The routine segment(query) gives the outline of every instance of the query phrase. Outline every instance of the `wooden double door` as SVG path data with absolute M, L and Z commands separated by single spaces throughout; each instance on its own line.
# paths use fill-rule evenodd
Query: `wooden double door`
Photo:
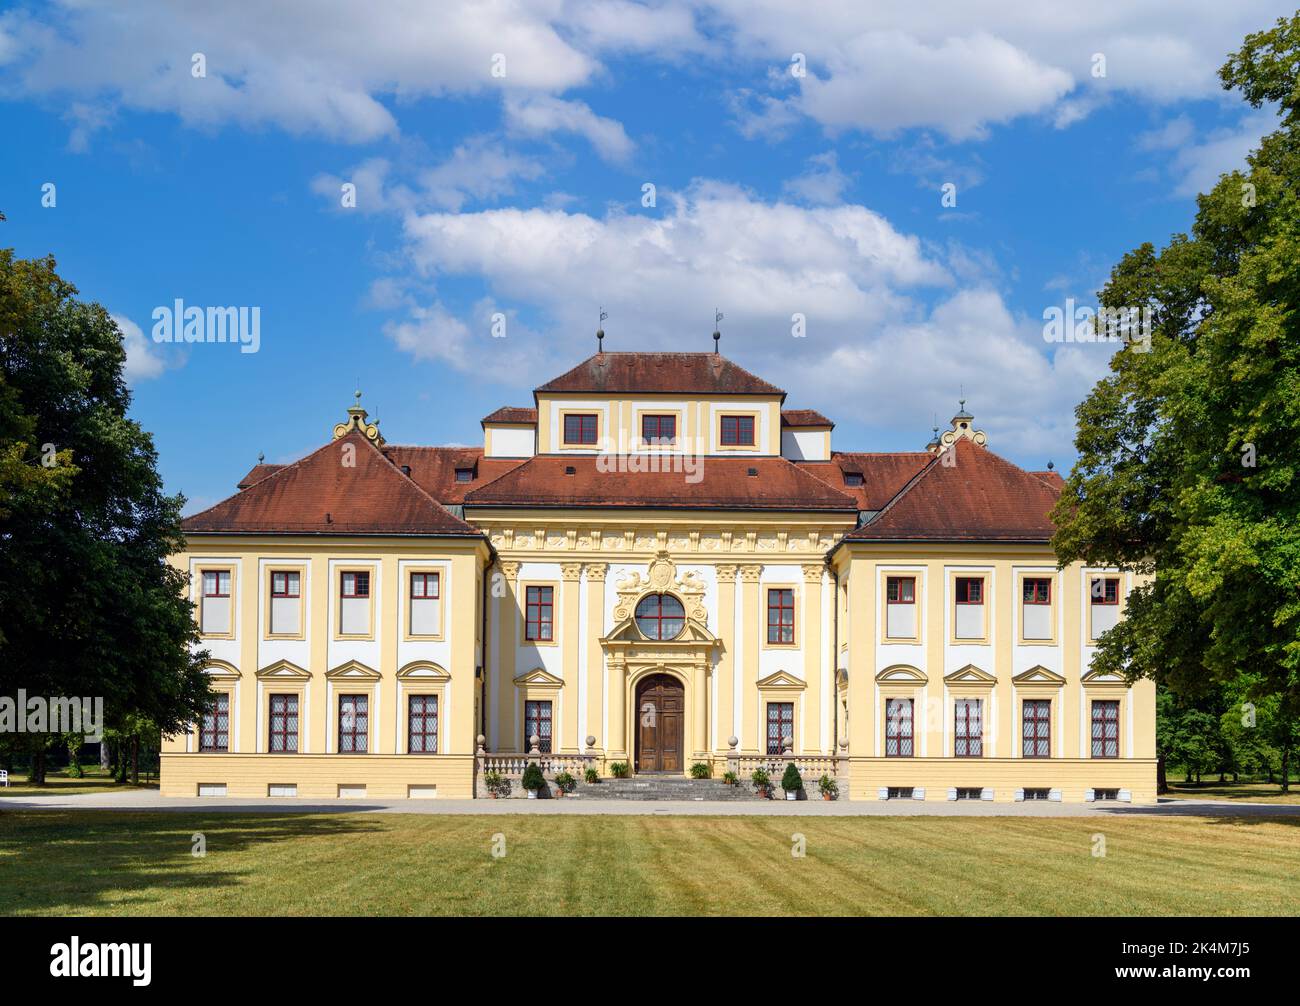
M 679 680 L 667 674 L 657 674 L 647 678 L 638 684 L 636 699 L 636 750 L 635 771 L 640 772 L 681 772 L 684 768 L 684 688 Z

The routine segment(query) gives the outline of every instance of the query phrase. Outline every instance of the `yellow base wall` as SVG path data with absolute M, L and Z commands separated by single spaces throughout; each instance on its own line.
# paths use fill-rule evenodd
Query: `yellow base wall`
M 271 784 L 296 784 L 298 799 L 339 799 L 339 786 L 366 786 L 366 799 L 407 799 L 410 786 L 435 787 L 437 798 L 468 798 L 472 796 L 474 758 L 470 755 L 389 756 L 379 755 L 269 755 L 164 753 L 161 757 L 161 796 L 197 798 L 199 784 L 226 784 L 226 797 L 266 798 Z
M 1156 799 L 1156 759 L 1053 759 L 1049 760 L 984 758 L 965 760 L 925 758 L 851 758 L 848 796 L 855 800 L 877 800 L 879 787 L 925 787 L 925 801 L 946 801 L 949 788 L 981 787 L 994 789 L 994 802 L 1013 802 L 1017 788 L 1059 789 L 1064 803 L 1082 803 L 1088 788 L 1109 788 L 1130 790 L 1133 803 L 1154 803 Z

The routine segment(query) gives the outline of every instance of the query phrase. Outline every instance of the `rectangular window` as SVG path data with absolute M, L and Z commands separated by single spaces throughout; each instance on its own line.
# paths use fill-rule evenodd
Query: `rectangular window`
M 913 732 L 913 700 L 909 698 L 892 698 L 886 700 L 886 746 L 885 753 L 887 757 L 912 757 L 914 753 Z
M 298 749 L 298 709 L 299 697 L 295 694 L 271 694 L 269 698 L 269 751 L 273 753 L 296 753 Z
M 438 697 L 434 695 L 410 695 L 408 703 L 408 753 L 438 753 Z
M 200 751 L 225 752 L 229 751 L 229 725 L 230 697 L 228 693 L 221 693 L 216 696 L 203 715 L 200 732 Z
M 755 442 L 754 435 L 754 425 L 755 421 L 753 416 L 731 416 L 723 415 L 721 419 L 721 444 L 725 446 L 753 446 Z
M 369 598 L 370 592 L 370 575 L 368 571 L 361 571 L 357 572 L 342 572 L 341 577 L 341 592 L 343 597 L 349 599 Z
M 368 695 L 340 695 L 338 707 L 338 753 L 368 753 Z
M 468 483 L 473 481 L 473 468 L 457 468 L 455 471 L 455 481 L 458 483 Z
M 767 706 L 767 755 L 781 755 L 784 750 L 784 740 L 788 737 L 793 745 L 793 714 L 794 704 L 789 702 L 769 702 Z
M 642 415 L 642 439 L 646 444 L 666 446 L 676 444 L 676 415 Z
M 1023 791 L 1023 799 L 1026 801 L 1034 801 L 1038 800 L 1045 801 L 1050 799 L 1050 788 L 1025 788 Z
M 300 630 L 300 604 L 301 574 L 296 571 L 271 571 L 270 625 L 269 632 L 274 635 L 297 635 Z
M 897 639 L 915 639 L 918 634 L 918 613 L 916 601 L 916 581 L 915 577 L 891 576 L 886 578 L 886 637 Z
M 915 600 L 915 578 L 909 577 L 887 577 L 887 599 L 890 604 L 913 604 Z
M 202 570 L 201 575 L 202 593 L 199 610 L 201 630 L 207 634 L 227 635 L 232 632 L 231 587 L 231 570 Z
M 1022 580 L 1021 632 L 1024 640 L 1050 640 L 1054 637 L 1053 624 L 1053 613 L 1051 603 L 1051 579 L 1046 577 L 1027 577 Z
M 1091 580 L 1090 587 L 1089 630 L 1091 639 L 1096 640 L 1117 624 L 1119 617 L 1119 590 L 1120 582 L 1118 577 L 1098 577 Z
M 533 641 L 553 641 L 553 586 L 531 586 L 526 588 L 526 606 L 525 639 Z
M 300 595 L 300 575 L 297 571 L 272 572 L 272 597 L 279 599 L 298 599 Z
M 1024 605 L 1049 605 L 1051 601 L 1051 578 L 1024 578 L 1022 587 Z
M 567 414 L 564 418 L 564 443 L 571 445 L 595 445 L 597 441 L 598 416 L 594 414 Z
M 1119 578 L 1107 577 L 1105 578 L 1092 578 L 1090 587 L 1091 603 L 1095 605 L 1117 605 L 1119 597 Z
M 552 703 L 548 700 L 530 700 L 525 703 L 525 722 L 524 751 L 532 751 L 532 737 L 539 737 L 538 746 L 540 753 L 552 753 Z
M 957 787 L 955 795 L 957 800 L 978 800 L 982 799 L 982 788 L 976 787 Z
M 1091 753 L 1093 758 L 1119 758 L 1119 700 L 1094 700 L 1091 704 Z
M 982 699 L 956 699 L 955 706 L 954 756 L 959 757 L 982 757 Z
M 982 578 L 958 577 L 956 581 L 956 603 L 980 605 L 984 603 L 983 598 L 983 588 L 984 582 Z
M 371 576 L 369 571 L 345 571 L 340 573 L 340 587 L 339 634 L 345 636 L 368 636 L 371 631 L 370 620 L 371 616 L 370 601 Z
M 1023 744 L 1022 753 L 1024 758 L 1050 758 L 1050 714 L 1051 704 L 1050 700 L 1024 700 L 1022 708 L 1022 732 Z
M 412 572 L 410 576 L 410 635 L 437 636 L 440 630 L 440 574 L 436 572 Z
M 767 618 L 768 644 L 794 644 L 794 605 L 792 589 L 768 589 Z

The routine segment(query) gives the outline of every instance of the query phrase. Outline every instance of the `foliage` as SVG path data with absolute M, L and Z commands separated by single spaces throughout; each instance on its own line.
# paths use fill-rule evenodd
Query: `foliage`
M 839 796 L 838 784 L 836 780 L 827 774 L 823 774 L 818 783 L 818 788 L 822 795 L 835 799 Z
M 723 782 L 729 785 L 737 785 L 738 781 L 737 773 L 730 771 L 725 771 L 722 777 Z
M 1134 345 L 1114 353 L 1108 375 L 1077 409 L 1079 458 L 1054 513 L 1059 562 L 1113 565 L 1150 576 L 1129 594 L 1125 618 L 1101 638 L 1093 668 L 1165 682 L 1182 701 L 1193 701 L 1237 683 L 1242 668 L 1251 668 L 1247 697 L 1259 704 L 1275 696 L 1279 719 L 1292 723 L 1300 712 L 1300 453 L 1294 446 L 1300 419 L 1300 172 L 1300 14 L 1249 38 L 1219 73 L 1225 89 L 1236 88 L 1253 105 L 1278 104 L 1282 123 L 1249 155 L 1247 172 L 1233 171 L 1200 198 L 1191 234 L 1177 234 L 1162 251 L 1146 243 L 1122 257 L 1099 298 L 1106 309 L 1150 307 L 1153 319 L 1149 352 Z M 1209 764 L 1212 726 L 1191 715 L 1178 729 L 1178 748 L 1194 767 Z M 1278 732 L 1289 745 L 1290 728 Z
M 565 771 L 556 775 L 554 780 L 557 787 L 563 794 L 571 793 L 576 789 L 577 779 L 570 773 Z
M 706 779 L 710 777 L 711 773 L 710 766 L 706 763 L 698 762 L 691 765 L 690 770 L 690 774 L 693 779 Z
M 584 781 L 588 784 L 593 785 L 599 783 L 599 776 L 597 770 L 592 767 L 587 767 L 584 773 Z
M 628 778 L 629 772 L 628 764 L 625 762 L 614 762 L 609 765 L 612 776 L 617 779 L 623 779 Z
M 539 766 L 536 762 L 529 762 L 524 771 L 521 782 L 522 787 L 528 791 L 537 791 L 546 788 L 546 785 L 543 774 Z
M 487 792 L 495 798 L 502 798 L 508 796 L 511 790 L 511 782 L 498 771 L 489 771 L 484 773 L 483 780 Z
M 781 784 L 783 791 L 790 792 L 798 791 L 803 789 L 803 781 L 800 773 L 796 766 L 793 762 L 788 762 L 783 775 Z
M 760 791 L 766 791 L 771 784 L 770 776 L 766 768 L 760 766 L 751 772 L 751 781 L 754 787 Z

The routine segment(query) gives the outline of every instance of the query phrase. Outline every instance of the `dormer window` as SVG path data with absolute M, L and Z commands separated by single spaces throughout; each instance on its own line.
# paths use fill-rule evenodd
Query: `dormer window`
M 596 414 L 580 414 L 572 413 L 564 416 L 563 432 L 565 445 L 592 446 L 597 445 L 598 429 L 598 418 Z
M 844 474 L 844 485 L 851 487 L 862 487 L 864 480 L 863 474 L 860 472 L 851 471 L 846 471 Z
M 458 483 L 468 483 L 473 481 L 474 471 L 472 468 L 455 468 L 455 481 Z
M 676 415 L 647 414 L 642 416 L 642 439 L 647 446 L 670 446 L 676 444 Z
M 721 419 L 720 441 L 723 446 L 754 446 L 755 442 L 754 422 L 754 416 L 724 415 Z

